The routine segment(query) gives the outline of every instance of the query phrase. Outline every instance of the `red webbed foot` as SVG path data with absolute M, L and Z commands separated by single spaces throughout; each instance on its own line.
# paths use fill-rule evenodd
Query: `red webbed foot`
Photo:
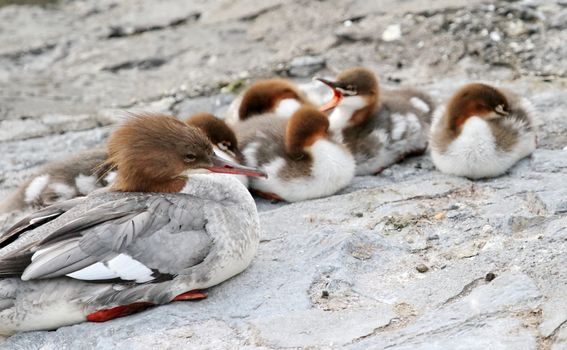
M 137 302 L 131 304 L 118 306 L 113 308 L 99 310 L 91 314 L 87 315 L 87 321 L 94 322 L 105 322 L 117 318 L 133 314 L 146 309 L 154 305 L 153 303 L 147 302 Z
M 208 297 L 207 293 L 203 292 L 199 290 L 193 290 L 180 294 L 173 299 L 173 301 L 182 301 L 195 300 L 199 300 L 204 299 Z

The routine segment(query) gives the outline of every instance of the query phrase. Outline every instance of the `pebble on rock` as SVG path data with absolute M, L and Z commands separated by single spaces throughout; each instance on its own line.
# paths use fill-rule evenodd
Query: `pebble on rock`
M 395 41 L 400 39 L 402 35 L 401 28 L 400 24 L 392 24 L 394 25 L 389 25 L 384 31 L 382 35 L 382 40 L 386 42 L 388 42 Z

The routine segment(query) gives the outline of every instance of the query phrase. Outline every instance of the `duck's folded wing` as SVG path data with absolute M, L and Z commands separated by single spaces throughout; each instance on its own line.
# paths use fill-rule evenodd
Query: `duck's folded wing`
M 203 259 L 212 243 L 204 229 L 202 220 L 191 221 L 190 215 L 194 215 L 199 203 L 195 203 L 191 208 L 176 206 L 173 202 L 162 196 L 153 196 L 141 207 L 134 201 L 125 200 L 105 204 L 104 208 L 98 207 L 55 231 L 37 245 L 31 262 L 22 275 L 22 280 L 27 280 L 68 276 L 76 279 L 89 280 L 121 280 L 142 283 L 170 278 L 187 264 L 194 264 Z M 101 216 L 108 215 L 109 219 L 105 220 Z
M 55 204 L 33 213 L 17 222 L 4 233 L 0 237 L 0 250 L 14 241 L 24 233 L 55 219 L 72 208 L 81 203 L 85 200 L 85 197 L 80 197 Z

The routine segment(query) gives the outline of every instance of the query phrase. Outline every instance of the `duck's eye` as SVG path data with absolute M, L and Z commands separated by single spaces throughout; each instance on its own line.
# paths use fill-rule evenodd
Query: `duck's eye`
M 510 113 L 508 108 L 503 105 L 498 105 L 494 110 L 497 114 L 502 115 L 504 116 L 509 114 Z
M 219 143 L 218 146 L 221 150 L 226 151 L 230 149 L 231 145 L 231 143 L 227 141 L 223 141 Z
M 188 162 L 192 162 L 196 160 L 196 156 L 193 154 L 186 154 L 184 158 L 185 161 Z
M 354 96 L 358 94 L 357 87 L 351 84 L 348 84 L 345 90 L 345 94 L 350 96 Z

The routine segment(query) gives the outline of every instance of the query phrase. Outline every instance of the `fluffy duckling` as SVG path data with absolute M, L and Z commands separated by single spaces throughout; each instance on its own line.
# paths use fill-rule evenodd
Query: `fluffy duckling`
M 435 115 L 431 132 L 431 153 L 434 164 L 442 172 L 466 177 L 474 179 L 498 176 L 504 173 L 519 160 L 531 154 L 536 149 L 536 136 L 534 126 L 534 108 L 528 100 L 508 91 L 498 89 L 486 84 L 474 83 L 466 85 L 454 94 L 445 107 L 439 108 Z
M 268 179 L 251 179 L 250 188 L 267 198 L 293 202 L 332 195 L 349 184 L 354 175 L 354 160 L 350 152 L 343 144 L 332 139 L 329 134 L 329 122 L 326 116 L 313 107 L 304 106 L 294 113 L 290 120 L 270 114 L 249 119 L 239 124 L 236 130 L 237 135 L 247 165 L 260 168 L 268 174 Z
M 205 171 L 264 177 L 263 172 L 225 161 L 215 155 L 208 139 L 198 130 L 173 117 L 142 115 L 130 119 L 112 134 L 108 143 L 109 163 L 117 166 L 117 176 L 110 189 L 48 207 L 22 220 L 0 237 L 0 336 L 8 336 L 20 331 L 47 330 L 85 321 L 100 322 L 126 315 L 155 304 L 206 297 L 199 289 L 216 285 L 244 270 L 253 259 L 259 242 L 259 221 L 254 201 L 246 189 L 230 176 L 216 177 L 195 174 Z
M 86 195 L 98 188 L 104 187 L 111 183 L 116 173 L 108 169 L 104 164 L 107 158 L 107 153 L 104 147 L 81 152 L 64 160 L 51 162 L 42 167 L 37 173 L 23 183 L 16 191 L 0 204 L 0 213 L 31 208 L 37 209 L 80 196 Z
M 404 89 L 388 91 L 380 91 L 378 80 L 373 72 L 364 68 L 351 68 L 340 73 L 335 81 L 320 78 L 316 78 L 333 89 L 334 94 L 333 99 L 319 109 L 323 111 L 333 110 L 329 116 L 331 131 L 349 147 L 356 160 L 356 175 L 363 175 L 377 174 L 389 166 L 402 160 L 407 156 L 415 154 L 422 154 L 427 146 L 430 119 L 434 105 L 429 95 L 414 89 Z
M 234 131 L 222 120 L 209 113 L 198 113 L 186 119 L 186 123 L 200 129 L 209 139 L 213 145 L 213 149 L 217 155 L 224 159 L 241 164 L 244 162 L 244 158 L 238 147 L 238 142 Z M 248 177 L 241 175 L 232 175 L 236 178 L 246 187 L 248 187 Z

